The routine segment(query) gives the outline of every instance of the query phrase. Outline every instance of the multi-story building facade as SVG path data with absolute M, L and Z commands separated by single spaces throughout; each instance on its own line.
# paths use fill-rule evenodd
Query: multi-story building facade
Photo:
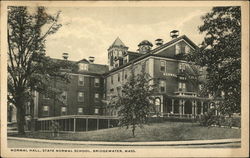
M 71 78 L 68 84 L 54 80 L 51 86 L 61 90 L 61 98 L 63 103 L 56 101 L 56 99 L 42 94 L 35 93 L 34 117 L 46 124 L 39 123 L 40 129 L 47 127 L 46 122 L 47 118 L 56 119 L 64 118 L 68 120 L 71 125 L 67 126 L 67 130 L 72 130 L 72 123 L 74 127 L 84 125 L 81 121 L 86 120 L 86 126 L 85 130 L 88 130 L 89 124 L 88 119 L 91 114 L 91 119 L 96 119 L 97 128 L 99 128 L 99 121 L 100 115 L 105 122 L 110 124 L 110 120 L 106 121 L 104 117 L 112 119 L 117 115 L 118 110 L 109 104 L 111 97 L 115 95 L 121 94 L 122 86 L 129 79 L 132 67 L 135 74 L 141 73 L 142 66 L 145 66 L 145 73 L 148 73 L 153 80 L 150 84 L 157 84 L 158 88 L 152 96 L 155 98 L 154 102 L 158 113 L 162 116 L 170 116 L 174 115 L 191 117 L 205 113 L 208 109 L 211 101 L 210 97 L 203 97 L 199 95 L 202 87 L 202 83 L 205 82 L 205 71 L 197 66 L 182 59 L 181 56 L 199 48 L 185 35 L 178 37 L 179 32 L 175 30 L 170 33 L 171 41 L 164 43 L 162 39 L 155 39 L 155 46 L 150 42 L 146 40 L 139 43 L 137 51 L 130 51 L 128 47 L 118 38 L 114 41 L 108 49 L 107 55 L 108 59 L 108 65 L 102 65 L 94 63 L 94 57 L 90 57 L 89 60 L 85 59 L 76 62 L 68 61 L 77 65 L 77 69 L 68 72 Z
M 134 52 L 128 51 L 128 48 L 118 37 L 108 50 L 109 58 L 109 71 L 106 75 L 106 90 L 107 101 L 112 95 L 116 95 L 121 92 L 121 87 L 126 81 L 131 73 L 131 66 L 133 65 L 135 73 L 140 73 L 143 64 L 145 64 L 145 71 L 154 79 L 153 82 L 157 82 L 158 86 L 158 91 L 153 94 L 155 98 L 155 105 L 162 116 L 165 114 L 171 114 L 186 115 L 184 114 L 195 115 L 202 114 L 208 110 L 209 100 L 207 97 L 202 97 L 198 94 L 202 87 L 202 82 L 204 82 L 204 72 L 201 68 L 181 59 L 181 55 L 189 53 L 196 50 L 198 47 L 185 35 L 178 37 L 178 31 L 171 31 L 172 40 L 164 44 L 162 39 L 156 39 L 156 47 L 152 49 L 153 44 L 149 41 L 145 40 L 138 44 L 138 52 Z M 106 115 L 117 115 L 117 110 L 107 104 L 107 108 Z
M 68 73 L 70 77 L 70 83 L 63 82 L 59 82 L 61 81 L 55 79 L 51 85 L 52 87 L 56 87 L 61 92 L 60 96 L 56 99 L 52 96 L 48 96 L 41 94 L 36 94 L 37 108 L 37 114 L 38 118 L 47 117 L 67 115 L 92 115 L 94 114 L 99 115 L 103 114 L 102 110 L 103 106 L 102 102 L 105 88 L 104 82 L 104 78 L 103 74 L 108 71 L 108 67 L 105 65 L 95 64 L 92 56 L 90 60 L 84 59 L 74 63 L 78 65 L 78 69 L 72 71 Z M 71 60 L 67 62 L 72 62 Z

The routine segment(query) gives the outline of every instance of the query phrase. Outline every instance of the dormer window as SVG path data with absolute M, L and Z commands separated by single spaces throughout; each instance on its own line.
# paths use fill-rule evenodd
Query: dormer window
M 179 71 L 183 72 L 185 70 L 186 66 L 184 63 L 179 63 Z
M 88 71 L 88 64 L 83 63 L 79 63 L 78 65 L 79 67 L 79 71 Z

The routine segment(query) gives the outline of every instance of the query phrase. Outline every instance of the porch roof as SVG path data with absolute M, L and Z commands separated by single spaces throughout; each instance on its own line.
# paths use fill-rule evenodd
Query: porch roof
M 68 119 L 80 118 L 87 119 L 85 118 L 92 119 L 117 119 L 119 118 L 114 116 L 110 116 L 94 115 L 66 115 L 64 116 L 58 116 L 52 117 L 38 118 L 38 121 L 49 120 L 53 120 Z

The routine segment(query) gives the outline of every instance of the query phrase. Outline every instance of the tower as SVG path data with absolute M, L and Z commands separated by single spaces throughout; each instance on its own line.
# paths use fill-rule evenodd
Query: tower
M 128 47 L 124 45 L 124 44 L 120 39 L 118 36 L 115 41 L 113 43 L 108 49 L 108 58 L 109 70 L 111 70 L 112 69 L 120 66 L 123 65 L 123 58 L 126 53 L 128 49 Z

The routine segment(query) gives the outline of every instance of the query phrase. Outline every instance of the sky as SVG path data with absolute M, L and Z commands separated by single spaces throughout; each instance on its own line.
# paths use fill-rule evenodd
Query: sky
M 53 14 L 60 10 L 61 12 L 59 21 L 63 26 L 54 34 L 47 38 L 46 45 L 47 55 L 53 58 L 62 58 L 62 53 L 69 53 L 69 60 L 77 61 L 84 58 L 88 59 L 89 56 L 95 56 L 95 63 L 100 64 L 107 64 L 107 50 L 118 36 L 126 46 L 128 46 L 130 51 L 136 51 L 140 42 L 144 40 L 148 40 L 154 44 L 155 39 L 160 38 L 164 40 L 164 43 L 171 40 L 170 31 L 176 29 L 180 31 L 180 35 L 187 35 L 196 45 L 200 44 L 205 35 L 199 33 L 198 28 L 203 23 L 200 17 L 211 10 L 211 7 L 78 7 L 67 7 L 63 8 L 48 8 L 49 13 Z

